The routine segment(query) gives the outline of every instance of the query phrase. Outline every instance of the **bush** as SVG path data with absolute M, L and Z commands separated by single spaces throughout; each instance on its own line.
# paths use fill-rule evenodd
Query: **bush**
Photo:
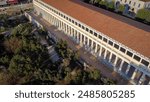
M 138 10 L 136 17 L 136 18 L 140 19 L 144 21 L 145 19 L 146 22 L 150 22 L 150 11 L 149 11 L 145 9 L 142 9 Z
M 112 1 L 108 3 L 108 9 L 113 11 L 115 9 L 114 2 L 115 1 Z
M 5 27 L 1 26 L 3 27 L 0 27 L 0 32 L 4 32 L 5 31 Z
M 108 2 L 105 0 L 104 1 L 102 0 L 98 3 L 100 4 L 102 8 L 107 8 L 108 6 Z
M 147 21 L 150 25 L 150 13 L 146 19 L 146 23 Z
M 119 5 L 118 11 L 119 13 L 123 13 L 125 9 L 125 6 L 123 5 Z

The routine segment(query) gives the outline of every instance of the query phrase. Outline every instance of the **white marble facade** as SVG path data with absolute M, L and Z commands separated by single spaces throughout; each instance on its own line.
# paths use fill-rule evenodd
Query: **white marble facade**
M 102 61 L 113 68 L 113 70 L 117 72 L 124 77 L 134 84 L 149 84 L 150 82 L 150 66 L 149 59 L 138 53 L 125 46 L 118 42 L 105 35 L 99 31 L 97 31 L 93 28 L 92 28 L 85 24 L 77 20 L 49 5 L 45 3 L 40 0 L 35 0 L 33 1 L 35 12 L 50 23 L 57 27 L 58 29 L 62 31 L 74 41 L 91 53 L 95 56 L 97 57 L 97 59 Z M 145 60 L 146 64 L 143 63 Z

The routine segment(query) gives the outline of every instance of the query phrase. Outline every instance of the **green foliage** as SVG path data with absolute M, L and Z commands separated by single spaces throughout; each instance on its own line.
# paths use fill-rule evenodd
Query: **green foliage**
M 102 0 L 98 3 L 103 7 L 108 7 L 108 2 L 106 0 Z
M 76 75 L 74 80 L 74 84 L 82 84 L 82 79 L 83 77 L 82 72 L 83 71 L 79 70 Z M 83 82 L 83 84 L 84 84 L 84 83 Z
M 12 32 L 12 36 L 18 36 L 16 37 L 23 36 L 24 37 L 30 35 L 31 34 L 32 26 L 30 23 L 26 23 L 24 24 L 20 24 L 16 27 L 14 28 Z
M 82 84 L 87 84 L 89 80 L 89 76 L 87 75 L 90 73 L 83 71 Z
M 148 22 L 150 22 L 150 11 L 146 9 L 142 9 L 138 10 L 136 17 L 139 18 Z
M 4 53 L 9 55 L 11 53 L 12 56 L 6 57 L 8 56 L 0 57 L 0 63 L 4 65 L 7 65 L 9 74 L 10 74 L 16 77 L 19 80 L 16 80 L 16 83 L 21 84 L 28 82 L 26 81 L 31 81 L 31 79 L 38 78 L 40 78 L 35 76 L 39 76 L 41 77 L 40 80 L 46 80 L 51 77 L 45 72 L 48 67 L 47 65 L 44 65 L 45 61 L 46 60 L 50 57 L 49 56 L 46 48 L 39 44 L 39 43 L 32 34 L 32 25 L 29 23 L 19 24 L 14 30 L 13 28 L 12 35 L 4 40 L 4 44 L 6 51 L 6 53 Z M 36 72 L 40 72 L 41 75 L 33 74 Z M 40 68 L 47 67 L 41 71 L 39 71 Z M 10 76 L 10 80 L 11 78 L 13 76 Z M 21 79 L 23 80 L 20 80 Z M 9 85 L 9 82 L 8 83 Z
M 56 50 L 61 57 L 65 58 L 66 56 L 66 54 L 68 50 L 68 46 L 66 42 L 67 41 L 60 40 L 60 42 L 58 42 L 56 46 Z
M 108 3 L 108 8 L 112 10 L 116 9 L 115 8 L 114 3 L 115 5 L 114 1 L 112 1 Z
M 3 21 L 4 19 L 4 21 L 8 19 L 10 17 L 6 14 L 1 14 L 0 16 L 0 20 Z
M 95 69 L 94 70 L 90 72 L 90 78 L 96 80 L 98 80 L 99 79 L 101 75 L 99 70 Z
M 0 29 L 0 33 L 5 31 L 5 27 L 1 26 Z
M 43 29 L 39 29 L 38 31 L 39 35 L 43 36 L 47 36 L 48 34 L 47 30 L 44 28 Z
M 105 77 L 103 77 L 102 81 L 103 79 L 103 84 L 106 85 L 115 85 L 116 83 L 117 82 L 113 80 Z
M 11 37 L 11 38 L 5 40 L 4 45 L 7 51 L 12 53 L 16 53 L 18 49 L 21 49 L 22 47 L 22 43 L 21 45 L 22 41 L 21 40 L 15 37 Z
M 125 9 L 125 6 L 121 4 L 120 3 L 118 10 L 118 12 L 123 13 Z
M 79 60 L 79 55 L 77 51 L 76 51 L 72 53 L 72 61 L 76 61 Z
M 8 25 L 8 20 L 9 16 L 6 14 L 0 14 L 0 21 L 3 22 L 4 27 L 7 27 Z
M 1 57 L 0 58 L 0 64 L 7 66 L 9 65 L 10 59 L 8 56 L 3 56 Z
M 77 64 L 77 63 L 79 59 L 79 55 L 77 51 L 72 51 L 68 46 L 66 41 L 61 40 L 57 43 L 55 47 L 57 52 L 60 56 L 62 60 L 58 61 L 59 62 L 52 63 L 51 58 L 50 60 L 48 52 L 46 48 L 47 47 L 42 46 L 36 36 L 33 34 L 34 30 L 32 27 L 32 24 L 28 23 L 22 23 L 24 24 L 20 24 L 13 29 L 10 36 L 8 37 L 7 37 L 0 35 L 0 65 L 4 66 L 6 69 L 0 71 L 0 84 L 56 84 L 90 84 L 100 84 L 95 82 L 100 79 L 101 76 L 99 71 L 98 70 L 88 71 L 83 69 L 82 66 Z M 37 30 L 37 32 L 41 33 L 38 35 L 47 35 L 47 31 L 43 29 L 42 30 Z M 74 72 L 74 74 L 71 73 Z
M 23 76 L 27 75 L 28 72 L 34 69 L 32 68 L 30 63 L 27 61 L 26 57 L 25 57 L 21 55 L 16 55 L 11 59 L 9 67 L 10 74 L 11 73 L 14 75 L 19 76 Z
M 78 60 L 78 58 L 79 56 L 77 51 L 75 51 L 75 52 L 69 49 L 66 41 L 60 40 L 61 41 L 57 43 L 56 48 L 55 48 L 58 53 L 60 56 L 60 57 L 65 58 L 67 58 L 74 61 Z

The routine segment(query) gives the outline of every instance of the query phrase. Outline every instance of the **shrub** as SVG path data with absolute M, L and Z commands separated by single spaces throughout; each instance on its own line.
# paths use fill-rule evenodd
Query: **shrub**
M 113 10 L 115 9 L 114 2 L 115 1 L 112 1 L 108 3 L 108 9 Z
M 107 8 L 108 6 L 108 2 L 106 0 L 102 0 L 98 3 L 100 4 L 102 8 Z
M 123 5 L 119 5 L 118 11 L 119 13 L 123 13 L 125 9 L 125 6 Z
M 145 22 L 150 22 L 150 11 L 149 11 L 145 9 L 141 9 L 139 10 L 138 11 L 136 17 L 137 18 L 143 20 L 147 21 Z
M 0 32 L 4 32 L 5 31 L 5 27 L 1 26 L 3 27 L 0 27 Z

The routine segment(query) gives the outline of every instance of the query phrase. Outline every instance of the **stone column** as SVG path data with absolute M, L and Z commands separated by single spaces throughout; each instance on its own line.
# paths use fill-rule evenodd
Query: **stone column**
M 53 25 L 55 25 L 55 18 L 53 16 Z
M 68 26 L 68 33 L 69 37 L 71 33 L 71 28 L 72 27 Z
M 58 19 L 56 17 L 56 25 L 58 29 Z
M 95 53 L 97 53 L 97 46 L 98 46 L 96 42 L 95 43 Z
M 135 69 L 134 73 L 133 73 L 131 78 L 133 81 L 135 77 L 137 72 L 137 69 Z
M 60 30 L 62 30 L 62 21 L 60 21 Z
M 92 40 L 91 41 L 90 52 L 93 53 L 93 46 L 94 44 Z
M 86 36 L 84 36 L 84 42 L 83 43 L 85 47 L 86 45 Z
M 99 57 L 101 57 L 102 50 L 102 46 L 100 46 Z
M 119 68 L 120 73 L 122 68 L 123 67 L 124 61 L 122 60 L 120 65 Z
M 104 47 L 105 50 L 104 55 L 104 59 L 106 59 L 107 51 Z
M 65 34 L 65 23 L 63 21 L 63 31 Z
M 79 43 L 79 36 L 80 34 L 77 30 L 77 43 Z
M 66 24 L 64 22 L 64 32 L 66 35 Z
M 89 46 L 89 38 L 87 36 L 87 47 L 90 47 Z M 87 49 L 88 49 L 89 48 L 87 48 Z
M 66 32 L 68 36 L 69 34 L 69 29 L 67 23 L 66 25 Z
M 57 26 L 59 29 L 59 20 L 57 18 Z
M 143 73 L 138 83 L 139 85 L 143 84 L 143 83 L 145 79 L 145 74 Z
M 74 36 L 76 43 L 77 41 L 77 36 L 78 38 L 77 34 L 78 36 L 78 32 L 79 31 L 75 30 L 75 36 Z
M 66 23 L 66 33 L 68 36 L 68 25 Z
M 70 28 L 68 24 L 67 29 L 68 37 L 70 34 Z
M 111 64 L 112 54 L 112 53 L 110 51 L 109 61 Z
M 61 27 L 62 25 L 62 30 L 64 33 L 64 23 L 63 21 Z
M 54 21 L 55 27 L 57 24 L 56 17 Z
M 72 27 L 70 28 L 71 30 L 70 36 L 72 37 L 73 32 L 73 28 Z
M 55 25 L 57 28 L 57 19 L 55 17 Z
M 57 22 L 58 24 L 58 30 L 60 26 L 60 23 L 59 18 Z
M 118 59 L 117 55 L 116 57 L 113 65 L 116 66 Z
M 80 41 L 79 42 L 81 47 L 83 44 L 82 37 L 82 33 L 80 33 Z
M 129 64 L 128 64 L 125 74 L 127 75 L 130 69 L 131 65 Z

